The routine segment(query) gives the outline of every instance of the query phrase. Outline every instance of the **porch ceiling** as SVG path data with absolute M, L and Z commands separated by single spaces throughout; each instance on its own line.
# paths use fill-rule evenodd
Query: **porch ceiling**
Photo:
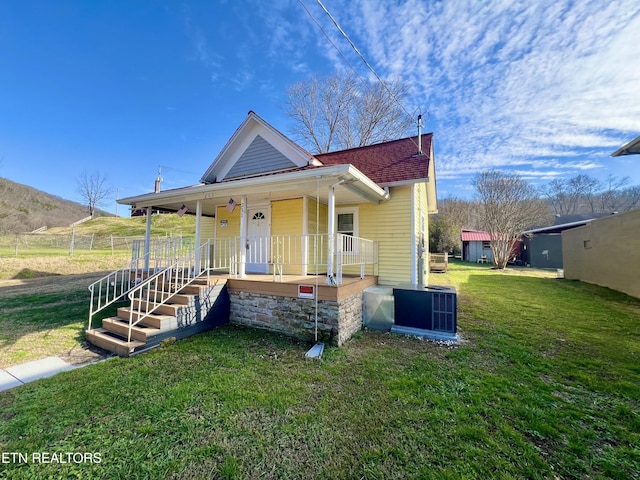
M 211 184 L 205 184 L 120 199 L 119 203 L 139 208 L 151 207 L 175 211 L 186 205 L 190 213 L 195 213 L 197 201 L 202 200 L 202 215 L 215 216 L 216 205 L 226 205 L 231 197 L 239 204 L 242 197 L 246 196 L 248 205 L 281 199 L 307 196 L 320 199 L 321 202 L 327 203 L 329 190 L 332 185 L 336 185 L 335 190 L 336 205 L 345 204 L 361 203 L 365 201 L 376 203 L 389 199 L 388 193 L 351 165 L 336 165 L 338 166 L 321 167 Z

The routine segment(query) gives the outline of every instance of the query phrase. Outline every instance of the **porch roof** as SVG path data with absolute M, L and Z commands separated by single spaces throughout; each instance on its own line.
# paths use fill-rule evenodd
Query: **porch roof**
M 389 193 L 352 165 L 342 164 L 318 167 L 308 167 L 303 169 L 269 175 L 263 175 L 235 180 L 230 180 L 218 183 L 196 185 L 119 199 L 118 203 L 131 206 L 136 209 L 151 207 L 177 212 L 184 204 L 192 214 L 196 212 L 196 202 L 202 199 L 202 215 L 215 216 L 216 205 L 225 204 L 232 198 L 240 204 L 240 197 L 246 196 L 249 203 L 306 196 L 317 197 L 323 202 L 327 202 L 329 186 L 338 184 L 335 189 L 336 204 L 361 203 L 365 201 L 376 203 L 390 199 Z

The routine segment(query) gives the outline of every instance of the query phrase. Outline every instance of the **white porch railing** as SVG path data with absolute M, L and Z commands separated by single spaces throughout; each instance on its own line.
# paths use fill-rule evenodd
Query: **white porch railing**
M 147 268 L 157 270 L 165 268 L 173 263 L 178 259 L 193 253 L 194 249 L 194 242 L 192 238 L 173 237 L 164 238 L 151 239 L 148 255 L 145 252 L 145 240 L 134 240 L 132 244 L 132 263 L 136 263 L 139 268 Z M 148 257 L 148 266 L 146 261 Z
M 360 266 L 360 277 L 364 278 L 366 265 L 371 265 L 376 263 L 376 253 L 375 242 L 364 238 L 341 234 L 336 234 L 336 282 L 338 285 L 342 284 L 342 279 L 344 267 L 356 266 Z
M 193 270 L 202 273 L 206 270 L 227 272 L 232 276 L 238 277 L 241 270 L 241 244 L 239 237 L 213 239 L 200 246 L 196 256 L 192 239 L 173 238 L 153 240 L 148 252 L 144 253 L 144 240 L 133 241 L 132 259 L 129 265 L 111 273 L 89 286 L 91 296 L 88 329 L 92 329 L 92 320 L 95 315 L 142 285 L 148 285 L 150 280 L 161 274 L 163 282 L 170 276 L 169 267 L 176 269 L 176 265 L 188 266 Z M 281 281 L 286 272 L 298 274 L 327 274 L 329 283 L 341 286 L 344 273 L 354 273 L 364 277 L 367 266 L 375 266 L 377 259 L 376 242 L 366 239 L 337 233 L 332 239 L 329 234 L 310 234 L 306 235 L 276 235 L 246 238 L 244 243 L 245 265 L 258 266 Z M 192 277 L 180 277 L 180 272 L 171 277 L 179 282 L 192 281 Z M 328 272 L 330 250 L 332 255 L 333 272 Z
M 375 241 L 337 233 L 333 239 L 327 234 L 309 234 L 307 235 L 289 235 L 247 236 L 242 246 L 240 237 L 224 239 L 216 239 L 212 241 L 212 269 L 226 271 L 233 276 L 240 275 L 242 259 L 240 253 L 244 249 L 244 266 L 271 274 L 281 280 L 284 273 L 295 270 L 297 274 L 326 274 L 328 267 L 329 251 L 333 252 L 333 260 L 334 272 L 328 272 L 331 283 L 341 285 L 345 268 L 364 278 L 366 265 L 375 265 L 377 261 Z M 334 247 L 329 249 L 332 241 Z

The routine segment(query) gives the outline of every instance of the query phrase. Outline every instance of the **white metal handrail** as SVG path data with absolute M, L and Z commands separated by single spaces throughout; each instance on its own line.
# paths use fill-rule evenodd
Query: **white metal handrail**
M 176 261 L 171 265 L 146 279 L 128 292 L 128 297 L 130 301 L 129 320 L 127 342 L 131 341 L 132 328 L 149 315 L 153 313 L 162 305 L 166 304 L 171 297 L 206 272 L 209 283 L 210 261 L 210 242 L 208 241 L 198 247 L 195 252 L 186 255 Z
M 132 244 L 132 256 L 129 265 L 110 273 L 92 284 L 88 288 L 91 293 L 88 331 L 92 329 L 92 320 L 94 315 L 124 298 L 127 293 L 148 276 L 152 275 L 157 271 L 163 269 L 172 264 L 185 255 L 191 255 L 193 250 L 193 241 L 189 238 L 164 238 L 152 239 L 148 251 L 145 252 L 145 245 L 144 240 L 134 240 Z
M 93 316 L 124 297 L 135 285 L 143 276 L 144 270 L 141 266 L 139 261 L 132 261 L 129 265 L 108 274 L 95 282 L 88 287 L 91 296 L 88 326 L 88 330 L 91 330 Z M 144 264 L 144 255 L 141 259 Z

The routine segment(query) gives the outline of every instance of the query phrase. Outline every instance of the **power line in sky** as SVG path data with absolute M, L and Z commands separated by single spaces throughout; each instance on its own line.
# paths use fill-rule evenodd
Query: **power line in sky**
M 347 41 L 351 47 L 358 56 L 393 100 L 409 118 L 414 119 L 413 114 L 409 113 L 406 109 L 377 73 L 359 50 L 355 44 L 341 27 L 329 11 L 320 0 L 316 0 L 317 2 L 329 18 L 337 29 Z M 298 1 L 310 17 L 322 32 L 327 39 L 354 73 L 359 77 L 367 89 L 370 88 L 367 81 L 363 78 L 332 39 L 320 23 L 314 16 L 304 3 L 303 0 Z M 422 115 L 421 114 L 417 123 L 421 122 Z M 419 149 L 418 145 L 415 146 Z

